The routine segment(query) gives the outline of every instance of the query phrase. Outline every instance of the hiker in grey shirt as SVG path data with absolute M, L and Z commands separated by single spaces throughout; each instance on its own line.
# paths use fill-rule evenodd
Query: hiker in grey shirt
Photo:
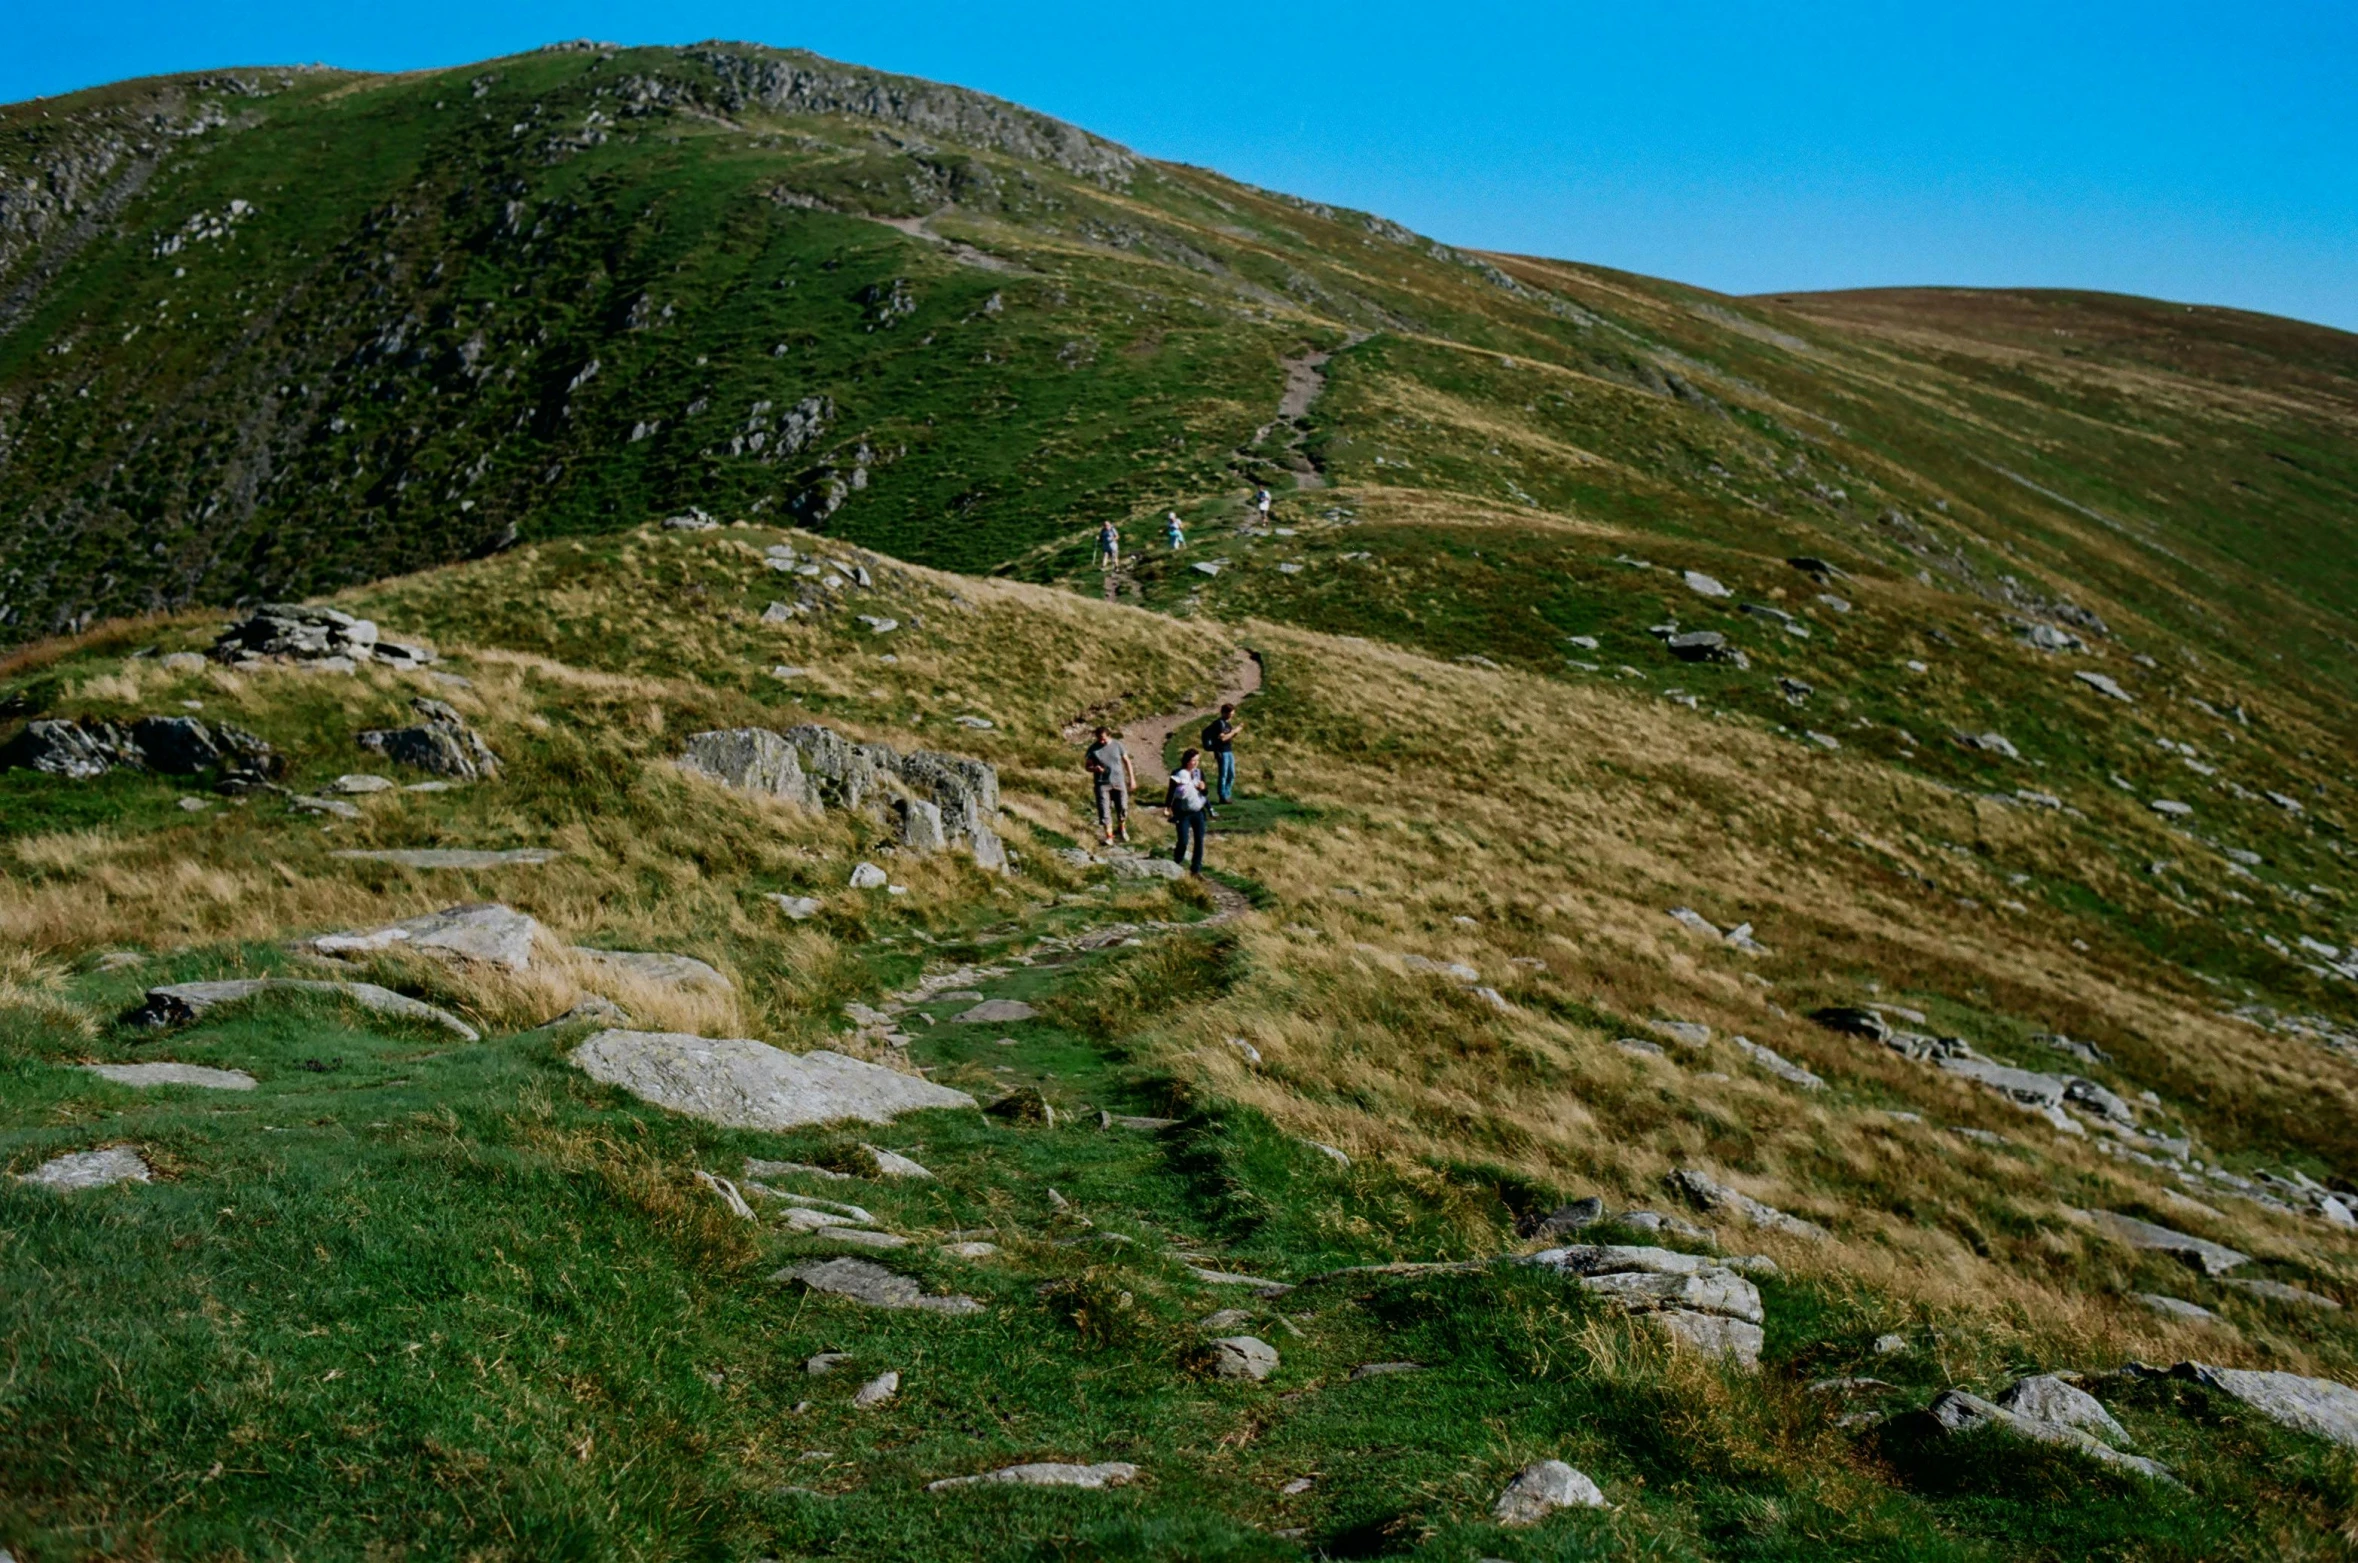
M 1120 841 L 1128 842 L 1128 802 L 1135 789 L 1134 769 L 1125 747 L 1105 726 L 1094 729 L 1094 744 L 1086 753 L 1085 764 L 1093 779 L 1096 807 L 1102 845 L 1113 845 L 1118 827 Z

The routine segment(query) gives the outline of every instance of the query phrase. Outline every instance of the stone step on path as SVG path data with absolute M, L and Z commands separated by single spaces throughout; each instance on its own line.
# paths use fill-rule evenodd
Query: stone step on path
M 216 1068 L 170 1061 L 154 1061 L 142 1063 L 94 1063 L 74 1066 L 118 1084 L 135 1087 L 186 1086 L 220 1090 L 251 1091 L 257 1087 L 256 1078 L 242 1070 Z
M 730 1128 L 789 1129 L 848 1119 L 883 1125 L 902 1113 L 930 1109 L 974 1109 L 979 1105 L 971 1095 L 824 1049 L 798 1055 L 747 1038 L 710 1039 L 683 1033 L 662 1033 L 609 1029 L 588 1037 L 569 1054 L 571 1062 L 592 1078 L 625 1090 L 655 1106 Z

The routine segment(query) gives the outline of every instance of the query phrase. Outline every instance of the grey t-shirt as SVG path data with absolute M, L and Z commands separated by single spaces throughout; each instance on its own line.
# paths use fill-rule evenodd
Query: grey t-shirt
M 1103 771 L 1097 778 L 1098 784 L 1120 791 L 1128 791 L 1130 784 L 1125 766 L 1126 750 L 1119 740 L 1109 739 L 1088 751 L 1087 759 Z

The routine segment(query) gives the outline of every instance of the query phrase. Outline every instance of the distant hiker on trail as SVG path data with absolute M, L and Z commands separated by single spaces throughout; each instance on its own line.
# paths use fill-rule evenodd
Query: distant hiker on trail
M 1270 523 L 1273 500 L 1271 492 L 1265 487 L 1258 490 L 1256 498 L 1256 505 L 1260 520 L 1265 527 Z
M 1136 789 L 1135 772 L 1124 745 L 1104 725 L 1094 729 L 1094 745 L 1087 751 L 1085 765 L 1093 779 L 1095 802 L 1102 845 L 1113 845 L 1117 828 L 1121 842 L 1128 843 L 1128 804 Z
M 1202 871 L 1207 803 L 1199 751 L 1191 748 L 1183 752 L 1179 767 L 1171 776 L 1167 808 L 1178 831 L 1173 860 L 1188 866 L 1192 874 L 1200 876 Z M 1189 852 L 1192 835 L 1192 862 Z
M 1184 524 L 1176 511 L 1168 511 L 1167 516 L 1167 536 L 1170 549 L 1175 552 L 1181 550 L 1185 545 Z
M 1235 772 L 1234 739 L 1244 731 L 1244 723 L 1236 717 L 1236 706 L 1232 703 L 1223 703 L 1217 715 L 1201 732 L 1203 748 L 1215 756 L 1217 769 L 1217 802 L 1224 804 L 1230 802 L 1234 790 Z
M 1100 568 L 1119 567 L 1120 537 L 1114 522 L 1109 518 L 1102 523 L 1097 536 L 1097 561 Z

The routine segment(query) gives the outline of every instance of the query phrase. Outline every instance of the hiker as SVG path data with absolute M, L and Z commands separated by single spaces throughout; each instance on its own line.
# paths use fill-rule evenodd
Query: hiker
M 1174 552 L 1180 551 L 1185 546 L 1184 524 L 1176 511 L 1168 511 L 1167 516 L 1167 536 L 1170 549 Z
M 1264 487 L 1258 490 L 1256 498 L 1257 511 L 1261 522 L 1265 529 L 1270 523 L 1273 500 L 1272 493 Z
M 1097 562 L 1100 568 L 1113 568 L 1119 566 L 1120 536 L 1114 522 L 1109 517 L 1100 526 L 1097 539 Z
M 1171 776 L 1167 809 L 1177 829 L 1174 861 L 1189 866 L 1191 873 L 1201 877 L 1207 804 L 1199 750 L 1191 748 L 1183 752 L 1179 767 Z M 1192 862 L 1188 853 L 1192 835 Z
M 1094 795 L 1102 845 L 1112 846 L 1117 828 L 1121 842 L 1128 843 L 1128 804 L 1136 789 L 1134 768 L 1124 746 L 1105 725 L 1094 728 L 1094 743 L 1086 753 L 1085 765 L 1093 779 Z
M 1235 774 L 1234 740 L 1243 731 L 1244 725 L 1236 716 L 1236 706 L 1232 703 L 1223 703 L 1217 716 L 1202 730 L 1201 737 L 1203 748 L 1215 756 L 1217 772 L 1217 801 L 1222 804 L 1230 802 L 1234 788 Z

